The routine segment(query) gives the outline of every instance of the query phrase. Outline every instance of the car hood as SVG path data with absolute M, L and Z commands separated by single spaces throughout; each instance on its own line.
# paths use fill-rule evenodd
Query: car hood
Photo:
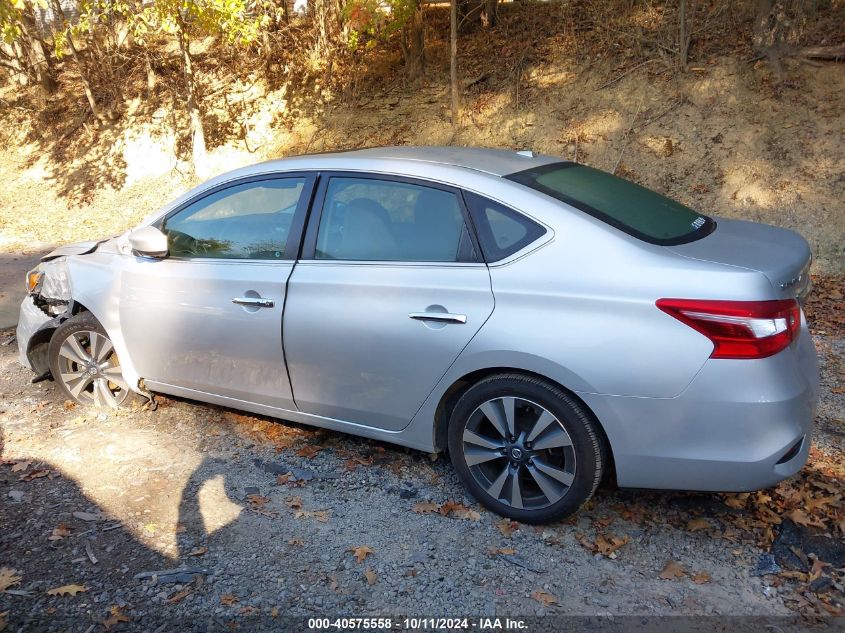
M 105 239 L 84 241 L 63 245 L 40 258 L 43 263 L 63 256 L 82 255 L 92 252 L 99 246 L 105 242 L 109 241 L 114 238 L 109 238 Z
M 689 243 L 668 247 L 673 251 L 686 257 L 750 269 L 764 274 L 780 294 L 802 298 L 809 291 L 809 266 L 811 259 L 810 247 L 805 239 L 794 231 L 759 223 L 719 218 L 715 230 L 704 238 Z

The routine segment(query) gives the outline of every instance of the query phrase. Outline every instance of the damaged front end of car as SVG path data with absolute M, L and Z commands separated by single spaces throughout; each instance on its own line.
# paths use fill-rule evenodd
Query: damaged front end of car
M 19 361 L 23 366 L 32 370 L 36 375 L 32 382 L 37 382 L 50 377 L 48 358 L 48 346 L 53 333 L 62 322 L 77 312 L 79 307 L 73 300 L 73 291 L 67 263 L 67 257 L 86 254 L 94 251 L 101 242 L 85 242 L 62 247 L 44 256 L 36 268 L 27 273 L 26 280 L 27 294 L 21 305 L 16 333 L 16 337 L 19 345 Z

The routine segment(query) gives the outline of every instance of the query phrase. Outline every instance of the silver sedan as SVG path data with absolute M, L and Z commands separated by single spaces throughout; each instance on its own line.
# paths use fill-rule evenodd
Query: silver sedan
M 159 392 L 378 439 L 426 451 L 447 451 L 461 480 L 479 501 L 497 513 L 525 522 L 546 522 L 577 511 L 607 475 L 624 487 L 736 491 L 766 487 L 797 472 L 807 460 L 818 387 L 817 359 L 801 307 L 809 288 L 810 249 L 804 239 L 790 230 L 705 215 L 630 182 L 589 167 L 530 152 L 430 147 L 373 149 L 277 160 L 226 173 L 192 190 L 122 236 L 59 248 L 29 274 L 18 329 L 21 362 L 79 403 L 113 407 Z

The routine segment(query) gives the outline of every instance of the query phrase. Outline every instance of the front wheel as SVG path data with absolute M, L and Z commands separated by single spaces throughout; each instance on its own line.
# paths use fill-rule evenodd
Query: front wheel
M 111 341 L 100 323 L 89 312 L 82 312 L 63 322 L 56 330 L 51 338 L 48 350 L 49 365 L 54 379 L 70 399 L 80 404 L 116 408 L 128 401 L 133 394 L 123 377 L 118 357 Z
M 517 374 L 502 374 L 486 378 L 469 388 L 454 407 L 449 424 L 448 443 L 451 460 L 463 484 L 484 506 L 503 516 L 527 523 L 544 523 L 565 517 L 577 511 L 592 495 L 601 479 L 606 460 L 604 444 L 594 419 L 573 397 L 558 387 L 540 379 Z

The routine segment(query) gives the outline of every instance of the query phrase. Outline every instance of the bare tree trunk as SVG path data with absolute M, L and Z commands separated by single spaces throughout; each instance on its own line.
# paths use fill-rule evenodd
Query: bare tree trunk
M 423 13 L 423 4 L 417 0 L 415 10 L 408 23 L 403 29 L 401 41 L 403 56 L 408 76 L 413 79 L 417 77 L 424 71 L 425 65 L 425 47 Z
M 688 49 L 690 40 L 690 36 L 687 30 L 686 18 L 687 10 L 687 0 L 680 0 L 679 9 L 679 37 L 678 52 L 679 56 L 678 61 L 679 67 L 682 72 L 687 72 Z
M 27 43 L 28 52 L 35 77 L 45 95 L 51 95 L 58 91 L 58 84 L 56 80 L 50 51 L 38 33 L 38 29 L 34 17 L 31 4 L 26 2 L 21 11 L 21 29 L 23 37 Z
M 484 0 L 483 9 L 482 8 L 481 19 L 482 25 L 487 28 L 491 28 L 496 26 L 498 19 L 498 0 Z
M 194 170 L 197 175 L 204 175 L 206 163 L 206 148 L 203 123 L 199 106 L 195 78 L 190 50 L 190 41 L 185 31 L 185 27 L 180 18 L 177 28 L 177 37 L 182 57 L 188 111 L 190 119 L 190 127 L 192 135 L 192 162 Z
M 450 74 L 451 96 L 451 117 L 453 126 L 457 126 L 459 117 L 459 102 L 457 68 L 457 30 L 458 26 L 457 19 L 457 0 L 451 0 L 450 9 Z
M 78 69 L 82 85 L 90 108 L 93 114 L 98 121 L 104 121 L 91 87 L 86 68 L 83 62 L 73 39 L 70 22 L 69 23 L 59 0 L 52 0 L 52 7 L 56 16 L 61 19 L 66 38 L 67 43 Z

